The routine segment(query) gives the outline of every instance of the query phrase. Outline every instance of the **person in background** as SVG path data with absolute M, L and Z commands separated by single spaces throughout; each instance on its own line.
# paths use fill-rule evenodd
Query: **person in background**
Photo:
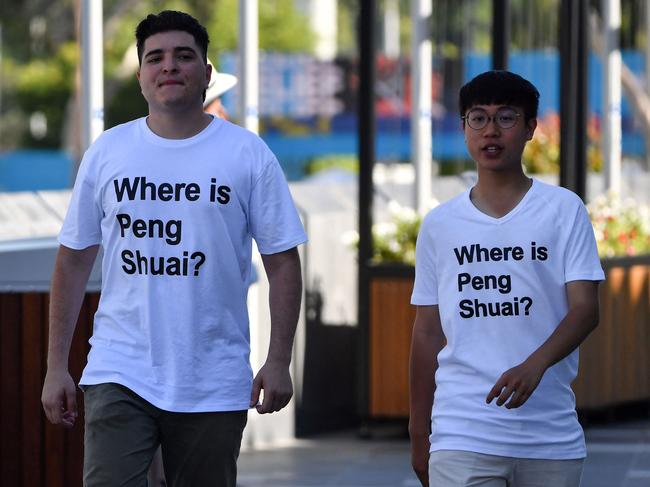
M 228 114 L 221 101 L 221 96 L 227 91 L 234 87 L 237 83 L 237 79 L 234 75 L 218 72 L 213 67 L 211 79 L 206 92 L 206 96 L 203 104 L 205 112 L 226 120 L 228 119 Z M 212 64 L 208 59 L 208 64 Z

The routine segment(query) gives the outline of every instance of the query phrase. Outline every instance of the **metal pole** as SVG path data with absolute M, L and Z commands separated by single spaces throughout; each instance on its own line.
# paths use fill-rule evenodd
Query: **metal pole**
M 510 32 L 509 17 L 509 0 L 493 0 L 492 5 L 493 9 L 492 16 L 492 69 L 497 70 L 506 70 L 508 67 L 508 59 Z
M 604 44 L 603 70 L 604 90 L 603 125 L 603 145 L 605 184 L 605 188 L 620 195 L 621 183 L 621 85 L 621 56 L 618 39 L 621 25 L 620 0 L 602 0 Z
M 411 143 L 412 159 L 415 171 L 414 209 L 422 213 L 428 209 L 432 191 L 432 164 L 431 115 L 432 93 L 431 89 L 432 77 L 432 45 L 429 26 L 432 12 L 432 0 L 411 0 L 411 23 L 413 27 L 412 42 L 411 84 L 412 88 L 411 107 Z
M 645 61 L 646 88 L 646 92 L 650 98 L 650 2 L 645 2 L 645 26 L 646 38 Z M 650 141 L 645 140 L 646 150 L 646 169 L 650 170 Z
M 361 0 L 358 22 L 359 28 L 359 76 L 358 107 L 359 119 L 358 128 L 359 150 L 359 203 L 358 298 L 359 353 L 359 380 L 358 384 L 359 398 L 358 406 L 361 418 L 366 417 L 369 404 L 369 306 L 370 268 L 373 251 L 372 233 L 373 181 L 373 169 L 375 157 L 375 57 L 376 0 Z
M 258 64 L 259 60 L 258 25 L 258 0 L 239 0 L 239 34 L 240 40 L 239 53 L 240 75 L 242 81 L 239 85 L 240 93 L 240 119 L 244 127 L 253 132 L 258 134 L 259 124 L 259 116 L 258 101 L 259 83 Z
M 3 76 L 3 68 L 2 70 L 3 62 L 3 37 L 2 22 L 0 22 L 0 118 L 2 115 L 2 96 L 3 88 L 2 84 Z
M 586 191 L 586 145 L 587 85 L 587 26 L 588 0 L 560 1 L 560 79 L 561 83 L 560 98 L 561 135 L 560 142 L 560 185 L 572 190 L 584 200 Z
M 81 62 L 82 104 L 81 148 L 83 153 L 101 133 L 104 129 L 103 58 L 103 29 L 102 0 L 82 0 L 81 7 L 81 36 L 82 58 Z

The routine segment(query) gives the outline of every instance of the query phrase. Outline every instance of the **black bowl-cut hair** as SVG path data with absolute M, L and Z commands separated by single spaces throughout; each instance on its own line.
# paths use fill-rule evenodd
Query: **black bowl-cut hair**
M 508 105 L 522 108 L 526 122 L 537 117 L 539 102 L 539 92 L 533 84 L 519 75 L 505 70 L 491 70 L 478 75 L 464 85 L 459 91 L 459 108 L 461 118 L 472 107 L 476 105 Z
M 207 50 L 209 42 L 209 37 L 206 29 L 193 17 L 185 12 L 166 10 L 156 14 L 150 14 L 140 22 L 136 29 L 135 33 L 137 44 L 137 50 L 139 62 L 141 65 L 145 40 L 155 34 L 170 31 L 183 31 L 191 34 L 194 38 L 197 45 L 200 49 L 204 61 L 207 62 Z

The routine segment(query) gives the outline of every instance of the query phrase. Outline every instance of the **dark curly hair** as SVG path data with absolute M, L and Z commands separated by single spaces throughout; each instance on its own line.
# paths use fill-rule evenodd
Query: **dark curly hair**
M 150 14 L 140 22 L 136 29 L 135 33 L 137 44 L 137 51 L 140 64 L 142 63 L 142 59 L 145 40 L 155 34 L 174 30 L 187 32 L 193 36 L 197 45 L 201 50 L 201 54 L 205 62 L 207 62 L 207 50 L 209 42 L 209 37 L 206 29 L 193 17 L 186 13 L 178 11 L 165 10 L 156 15 Z

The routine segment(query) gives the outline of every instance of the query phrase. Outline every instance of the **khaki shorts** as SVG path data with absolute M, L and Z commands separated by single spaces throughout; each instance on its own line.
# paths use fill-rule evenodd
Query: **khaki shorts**
M 431 452 L 429 462 L 429 486 L 435 487 L 579 487 L 581 478 L 584 459 L 564 460 L 524 459 L 482 454 L 468 451 L 448 450 Z
M 147 487 L 147 472 L 157 448 L 161 446 L 166 480 L 169 487 L 201 486 L 236 487 L 236 463 L 239 453 L 243 430 L 247 420 L 247 411 L 198 413 L 177 413 L 162 410 L 152 405 L 124 386 L 112 383 L 84 386 L 85 422 L 84 487 L 110 486 Z

